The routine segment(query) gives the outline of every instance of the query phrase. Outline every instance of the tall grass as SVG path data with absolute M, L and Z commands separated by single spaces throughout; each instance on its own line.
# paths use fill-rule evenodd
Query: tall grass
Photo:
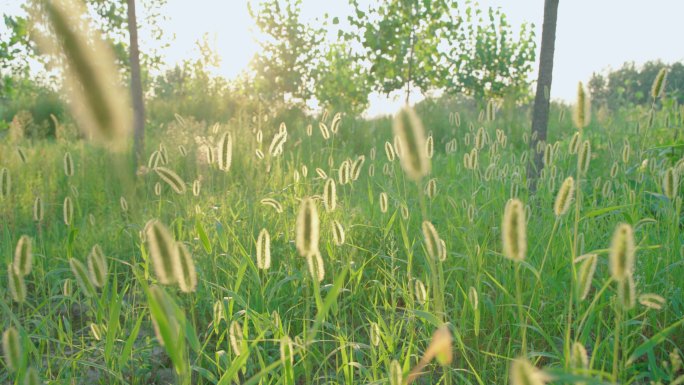
M 140 170 L 131 189 L 108 172 L 112 155 L 85 142 L 60 143 L 22 142 L 23 158 L 8 144 L 0 144 L 0 243 L 8 269 L 0 277 L 0 326 L 11 345 L 0 365 L 0 383 L 40 378 L 60 383 L 72 381 L 143 384 L 172 382 L 217 384 L 386 383 L 540 384 L 545 383 L 675 383 L 682 380 L 681 349 L 684 345 L 681 229 L 680 146 L 667 151 L 673 128 L 659 128 L 660 114 L 673 113 L 663 106 L 648 136 L 637 135 L 631 113 L 616 112 L 609 126 L 588 119 L 589 110 L 574 119 L 580 125 L 573 131 L 568 107 L 553 105 L 549 142 L 537 150 L 545 152 L 545 170 L 533 195 L 528 192 L 525 170 L 533 151 L 520 133 L 529 125 L 521 111 L 502 111 L 478 122 L 476 112 L 450 105 L 423 105 L 401 113 L 393 128 L 391 118 L 351 125 L 351 117 L 335 116 L 331 122 L 311 117 L 310 130 L 258 119 L 260 129 L 251 131 L 232 121 L 220 126 L 222 136 L 203 123 L 182 131 L 174 120 L 149 140 L 150 168 Z M 272 148 L 264 154 L 260 138 L 273 138 Z M 638 120 L 646 127 L 647 114 Z

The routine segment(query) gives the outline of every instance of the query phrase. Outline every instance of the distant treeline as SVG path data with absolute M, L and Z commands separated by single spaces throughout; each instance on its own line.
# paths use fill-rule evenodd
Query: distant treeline
M 232 120 L 236 125 L 249 125 L 251 117 L 260 114 L 267 114 L 276 119 L 304 121 L 305 112 L 297 108 L 291 108 L 279 111 L 270 111 L 267 104 L 255 97 L 255 93 L 247 79 L 230 80 L 209 77 L 197 63 L 186 63 L 169 70 L 164 74 L 148 80 L 149 92 L 147 97 L 148 113 L 148 125 L 155 126 L 173 120 L 176 113 L 185 116 L 193 116 L 197 121 L 214 122 L 227 122 Z M 630 61 L 617 70 L 594 74 L 588 84 L 592 97 L 592 102 L 596 108 L 604 107 L 615 110 L 649 103 L 651 85 L 659 70 L 664 67 L 668 68 L 667 83 L 665 94 L 667 98 L 680 104 L 684 104 L 684 63 L 680 62 L 669 64 L 651 60 L 640 67 Z M 55 122 L 49 116 L 54 115 L 58 122 L 68 118 L 64 106 L 57 92 L 37 81 L 5 75 L 0 81 L 0 134 L 8 130 L 13 119 L 20 119 L 26 136 L 32 138 L 54 138 L 56 134 Z
M 668 69 L 666 90 L 664 95 L 671 100 L 675 100 L 680 104 L 684 103 L 684 63 L 678 62 L 667 64 L 660 61 L 650 61 L 638 67 L 634 62 L 625 63 L 621 68 L 603 73 L 594 73 L 588 84 L 594 105 L 599 106 L 605 105 L 611 110 L 649 103 L 651 97 L 650 93 L 653 82 L 660 70 L 664 67 Z

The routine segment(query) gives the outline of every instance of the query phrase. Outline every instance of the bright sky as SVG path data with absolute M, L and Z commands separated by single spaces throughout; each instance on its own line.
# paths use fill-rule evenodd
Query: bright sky
M 572 102 L 578 81 L 587 81 L 593 72 L 611 68 L 617 68 L 627 61 L 634 61 L 638 64 L 654 59 L 660 59 L 668 63 L 684 60 L 684 52 L 680 48 L 679 40 L 684 34 L 684 0 L 560 0 L 552 92 L 551 97 Z M 170 47 L 164 52 L 170 65 L 185 58 L 198 56 L 195 43 L 204 33 L 208 33 L 222 59 L 219 73 L 230 78 L 235 76 L 247 66 L 251 58 L 259 48 L 255 38 L 257 32 L 247 10 L 247 0 L 169 0 L 162 12 L 169 17 L 163 25 L 169 35 L 176 35 Z M 524 21 L 535 23 L 538 42 L 541 38 L 544 0 L 479 0 L 481 7 L 500 6 L 515 28 Z M 304 18 L 310 22 L 326 13 L 345 19 L 350 10 L 347 0 L 303 0 Z M 396 111 L 402 100 L 390 100 L 376 95 L 372 99 L 369 115 Z M 18 6 L 16 0 L 0 0 L 0 13 L 15 13 Z

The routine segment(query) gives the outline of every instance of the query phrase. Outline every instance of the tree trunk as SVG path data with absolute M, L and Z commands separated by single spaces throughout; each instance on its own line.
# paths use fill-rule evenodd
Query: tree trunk
M 537 82 L 536 94 L 534 104 L 532 124 L 532 136 L 530 142 L 532 154 L 534 154 L 533 161 L 528 164 L 528 179 L 530 182 L 530 190 L 535 191 L 538 177 L 543 167 L 543 153 L 537 153 L 536 148 L 538 142 L 546 142 L 549 116 L 550 102 L 550 93 L 551 89 L 555 44 L 556 29 L 559 0 L 545 0 L 543 25 L 538 77 Z
M 410 53 L 409 57 L 408 70 L 406 86 L 405 102 L 406 106 L 409 106 L 410 96 L 411 91 L 410 86 L 412 79 L 412 71 L 414 51 L 415 43 L 414 35 L 414 31 L 412 28 L 409 38 Z
M 128 22 L 128 28 L 130 39 L 130 53 L 131 88 L 131 92 L 134 114 L 134 157 L 136 168 L 142 161 L 144 154 L 144 123 L 145 115 L 142 88 L 140 63 L 139 56 L 138 35 L 135 8 L 135 0 L 127 0 L 128 10 L 127 14 Z

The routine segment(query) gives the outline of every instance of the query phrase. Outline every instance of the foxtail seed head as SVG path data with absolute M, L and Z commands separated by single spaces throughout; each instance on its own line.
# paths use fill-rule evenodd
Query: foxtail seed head
M 159 154 L 160 162 L 164 165 L 168 164 L 169 161 L 168 156 L 168 152 L 166 146 L 162 143 L 160 143 L 159 146 L 159 151 L 158 149 Z
M 496 109 L 496 105 L 494 99 L 490 99 L 487 104 L 486 108 L 487 120 L 489 122 L 491 122 L 495 120 Z
M 550 167 L 553 160 L 553 148 L 551 144 L 546 144 L 544 151 L 543 162 L 546 167 Z
M 290 365 L 294 365 L 294 348 L 292 339 L 289 336 L 285 335 L 280 339 L 280 355 L 282 363 L 289 363 Z
M 70 197 L 65 197 L 63 204 L 63 220 L 65 224 L 65 225 L 69 226 L 72 224 L 73 216 L 73 205 L 72 201 Z
M 200 195 L 201 189 L 201 182 L 199 179 L 195 179 L 197 180 L 193 181 L 192 189 L 193 193 L 193 196 L 197 197 Z
M 410 213 L 408 207 L 406 204 L 402 204 L 400 209 L 402 217 L 404 220 L 408 220 Z
M 160 159 L 161 155 L 159 151 L 155 150 L 150 156 L 148 160 L 148 165 L 147 163 L 148 168 L 152 169 L 157 167 L 160 163 L 162 163 Z
M 437 190 L 436 180 L 437 179 L 433 178 L 428 181 L 428 182 L 425 189 L 425 193 L 431 201 L 436 196 Z
M 424 238 L 426 249 L 429 256 L 435 260 L 439 259 L 441 252 L 441 244 L 439 235 L 437 231 L 432 223 L 428 221 L 423 221 L 421 226 Z
M 345 185 L 349 183 L 351 179 L 351 161 L 348 159 L 341 164 L 338 170 L 338 180 L 341 185 Z
M 476 288 L 471 286 L 470 288 L 469 286 L 468 297 L 469 301 L 473 310 L 477 310 L 479 306 L 479 297 Z
M 624 309 L 627 310 L 631 309 L 635 306 L 636 302 L 636 291 L 634 279 L 632 275 L 628 275 L 624 280 L 617 282 L 617 286 L 618 298 Z
M 390 364 L 389 377 L 389 381 L 390 385 L 404 385 L 403 376 L 403 371 L 400 364 L 397 360 L 392 360 Z
M 395 135 L 393 141 L 393 145 L 396 157 L 400 159 L 403 155 L 403 149 L 400 137 Z
M 232 136 L 230 132 L 225 132 L 221 137 L 218 144 L 218 166 L 220 170 L 225 171 L 229 171 L 232 161 Z
M 632 276 L 634 270 L 635 250 L 635 244 L 633 231 L 630 225 L 623 223 L 616 227 L 612 240 L 610 249 L 609 262 L 611 275 L 614 280 L 621 282 Z
M 245 343 L 242 328 L 240 324 L 236 321 L 232 321 L 229 328 L 229 338 L 231 346 L 235 355 L 240 356 L 243 349 L 242 349 Z
M 581 135 L 580 132 L 575 132 L 575 134 L 573 135 L 569 144 L 569 153 L 572 154 L 576 154 L 579 148 L 580 144 Z
M 554 208 L 554 212 L 557 217 L 564 215 L 569 209 L 571 204 L 574 197 L 574 190 L 575 186 L 574 182 L 574 178 L 571 176 L 565 179 L 556 197 Z
M 610 170 L 610 176 L 612 179 L 616 178 L 617 174 L 619 170 L 619 166 L 617 162 L 614 162 Z
M 92 283 L 87 270 L 83 263 L 78 260 L 74 258 L 70 258 L 69 261 L 70 267 L 72 271 L 81 290 L 86 297 L 91 297 L 95 294 L 95 290 Z
M 470 153 L 466 152 L 463 156 L 463 165 L 465 169 L 472 169 L 472 161 L 470 155 Z
M 656 98 L 661 97 L 665 88 L 667 75 L 668 71 L 667 68 L 662 68 L 659 72 L 654 80 L 651 91 L 651 95 L 653 99 L 658 99 Z
M 584 346 L 579 341 L 574 341 L 572 348 L 571 359 L 574 368 L 587 370 L 589 367 L 589 361 L 587 352 Z
M 3 168 L 1 169 L 0 170 L 0 197 L 6 197 L 10 194 L 11 190 L 11 177 L 8 169 L 7 168 Z
M 678 190 L 679 180 L 678 173 L 676 169 L 672 167 L 667 169 L 663 178 L 663 190 L 665 195 L 672 201 L 678 194 Z
M 263 133 L 261 129 L 258 129 L 256 133 L 256 141 L 259 145 L 260 144 L 263 142 Z
M 154 170 L 159 177 L 165 182 L 178 194 L 184 194 L 186 190 L 185 182 L 183 180 L 180 176 L 170 169 L 163 167 L 156 167 Z
M 322 122 L 319 122 L 319 129 L 323 138 L 326 140 L 330 138 L 330 133 L 326 124 Z
M 470 204 L 467 208 L 467 217 L 469 222 L 472 223 L 473 223 L 476 215 L 476 209 L 474 205 Z
M 580 130 L 584 128 L 589 124 L 591 116 L 590 99 L 581 81 L 578 85 L 578 90 L 576 104 L 574 111 L 573 117 L 573 121 L 576 127 Z
M 38 222 L 42 222 L 44 215 L 44 209 L 42 199 L 39 197 L 37 197 L 34 202 L 33 209 L 33 217 L 34 221 Z
M 361 155 L 354 161 L 351 167 L 351 172 L 350 170 L 351 178 L 354 182 L 355 181 L 359 178 L 362 167 L 365 161 L 365 156 Z
M 129 207 L 128 204 L 128 203 L 125 197 L 121 196 L 119 201 L 122 212 L 124 213 L 128 212 Z
M 181 290 L 186 293 L 194 292 L 196 290 L 197 282 L 197 275 L 194 262 L 191 254 L 184 243 L 179 241 L 176 245 L 178 256 L 177 268 L 175 269 L 176 279 Z
M 430 161 L 426 153 L 425 134 L 422 123 L 412 108 L 406 107 L 399 112 L 396 116 L 393 123 L 393 131 L 399 142 L 402 149 L 402 153 L 400 158 L 402 166 L 408 177 L 414 181 L 418 181 L 430 172 Z
M 321 255 L 320 251 L 317 249 L 311 253 L 306 256 L 306 259 L 311 277 L 319 282 L 323 281 L 325 274 L 324 262 Z
M 470 152 L 470 169 L 474 170 L 478 168 L 479 166 L 479 153 L 477 149 L 473 147 Z
M 26 299 L 27 292 L 25 283 L 24 279 L 21 275 L 16 273 L 15 269 L 12 264 L 8 264 L 8 284 L 11 295 L 13 300 L 18 303 L 23 303 Z
M 333 134 L 336 134 L 338 132 L 340 123 L 342 117 L 340 112 L 339 112 L 335 114 L 332 120 L 330 130 L 331 130 Z
M 339 221 L 335 220 L 332 221 L 332 226 L 333 240 L 335 244 L 335 245 L 340 246 L 344 244 L 345 240 L 345 233 L 344 229 L 342 225 Z
M 257 239 L 256 246 L 257 262 L 257 266 L 259 269 L 266 270 L 270 268 L 271 262 L 270 236 L 268 231 L 264 227 L 260 232 Z
M 513 198 L 508 201 L 505 208 L 502 225 L 503 249 L 504 255 L 508 258 L 515 261 L 521 261 L 525 259 L 527 250 L 526 228 L 525 213 L 523 204 L 519 199 Z
M 269 153 L 271 157 L 276 157 L 283 153 L 284 149 L 284 145 L 287 140 L 287 130 L 281 131 L 275 135 L 269 147 Z
M 325 181 L 323 199 L 325 210 L 329 213 L 335 210 L 337 202 L 336 186 L 335 182 L 331 177 Z
M 385 142 L 385 151 L 387 159 L 391 162 L 394 161 L 395 157 L 395 153 L 394 148 L 390 142 Z
M 487 135 L 485 130 L 484 127 L 480 127 L 477 132 L 475 136 L 475 142 L 474 147 L 479 150 L 483 148 L 487 142 Z
M 426 303 L 427 301 L 427 292 L 426 288 L 424 284 L 420 279 L 416 279 L 414 283 L 414 294 L 417 302 L 422 305 Z
M 38 370 L 34 367 L 29 367 L 27 370 L 23 384 L 26 385 L 41 385 L 42 383 Z
M 433 335 L 430 343 L 423 356 L 423 360 L 426 359 L 430 360 L 434 357 L 439 364 L 445 366 L 450 364 L 453 359 L 453 348 L 452 350 L 453 339 L 452 335 L 447 325 L 445 324 L 438 328 Z
M 279 214 L 283 212 L 283 210 L 282 206 L 279 202 L 274 199 L 270 198 L 264 198 L 259 202 L 263 205 L 272 207 Z
M 590 254 L 580 257 L 576 262 L 580 262 L 581 263 L 578 270 L 578 279 L 577 290 L 578 296 L 581 300 L 585 300 L 591 288 L 592 283 L 594 274 L 596 269 L 598 259 L 596 254 Z M 581 262 L 579 260 L 581 258 Z
M 650 293 L 646 293 L 640 295 L 638 299 L 639 303 L 644 306 L 648 308 L 657 310 L 661 310 L 664 305 L 665 305 L 666 301 L 662 296 L 656 294 Z
M 370 340 L 372 345 L 376 347 L 379 346 L 381 341 L 380 330 L 379 326 L 377 322 L 371 322 L 370 327 Z
M 2 341 L 3 350 L 5 358 L 5 363 L 10 370 L 17 371 L 20 369 L 23 355 L 20 336 L 17 330 L 13 327 L 9 327 L 3 334 Z
M 409 374 L 405 383 L 410 384 L 416 380 L 421 375 L 424 368 L 428 364 L 434 359 L 442 366 L 447 366 L 453 361 L 453 350 L 452 346 L 453 342 L 453 338 L 448 326 L 444 324 L 436 330 L 432 337 L 431 341 L 419 362 L 412 370 Z
M 15 268 L 15 273 L 23 277 L 27 275 L 31 272 L 32 266 L 32 258 L 33 260 L 31 238 L 26 235 L 22 235 L 17 243 L 15 250 L 13 264 L 14 270 Z
M 74 172 L 74 166 L 72 158 L 70 153 L 66 152 L 63 159 L 64 170 L 65 176 L 69 177 L 73 176 Z
M 512 361 L 510 372 L 511 385 L 544 385 L 551 379 L 545 373 L 534 366 L 525 358 L 519 358 Z
M 207 165 L 208 164 L 214 164 L 216 160 L 216 152 L 214 147 L 207 145 L 203 147 L 205 152 Z
M 129 97 L 121 85 L 113 53 L 109 46 L 103 40 L 100 34 L 93 31 L 83 21 L 87 12 L 81 1 L 52 0 L 43 2 L 42 10 L 54 34 L 50 36 L 38 35 L 37 43 L 43 52 L 61 55 L 64 60 L 65 70 L 66 89 L 69 93 L 70 106 L 79 126 L 97 139 L 121 149 L 131 127 L 130 122 Z
M 93 285 L 100 288 L 104 286 L 107 276 L 107 270 L 108 270 L 106 258 L 100 246 L 97 244 L 93 246 L 93 247 L 90 253 L 87 258 L 87 262 L 90 280 Z
M 439 254 L 438 258 L 440 262 L 444 262 L 447 258 L 447 252 L 448 252 L 447 248 L 446 243 L 443 239 L 439 239 L 439 246 L 440 244 L 439 250 Z
M 94 340 L 101 341 L 104 330 L 103 326 L 99 325 L 95 323 L 90 323 L 90 329 L 92 336 L 96 339 Z
M 629 142 L 625 142 L 622 152 L 622 160 L 624 164 L 627 164 L 629 161 L 631 153 L 631 144 L 630 146 Z
M 381 192 L 379 196 L 379 201 L 380 209 L 382 213 L 386 213 L 388 209 L 388 197 L 386 192 Z
M 314 200 L 309 197 L 302 199 L 296 223 L 296 246 L 300 255 L 307 258 L 313 253 L 317 252 L 319 247 L 319 230 L 320 226 L 318 212 Z
M 169 231 L 160 221 L 153 219 L 147 223 L 144 230 L 151 260 L 152 260 L 156 275 L 160 283 L 165 284 L 174 284 L 177 280 L 177 275 L 176 271 L 179 263 L 179 250 L 174 239 Z
M 582 144 L 579 150 L 578 161 L 578 168 L 581 174 L 586 175 L 591 159 L 591 145 L 589 141 L 585 140 Z

